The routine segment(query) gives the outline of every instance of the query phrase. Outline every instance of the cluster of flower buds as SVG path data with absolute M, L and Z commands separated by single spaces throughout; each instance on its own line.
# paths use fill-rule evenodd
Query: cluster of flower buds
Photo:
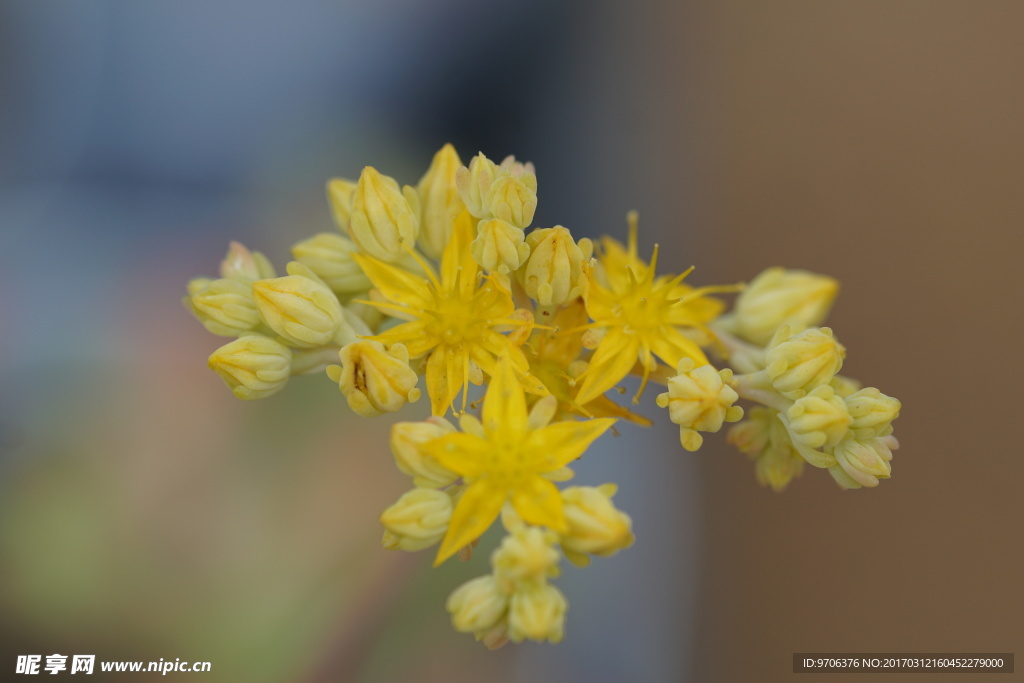
M 845 488 L 873 486 L 889 475 L 899 401 L 838 375 L 846 352 L 823 323 L 839 287 L 831 278 L 800 271 L 769 268 L 747 285 L 693 286 L 686 281 L 692 268 L 659 275 L 657 245 L 648 261 L 639 255 L 636 213 L 629 214 L 629 241 L 577 239 L 565 226 L 531 228 L 538 203 L 535 168 L 509 157 L 498 165 L 480 153 L 464 165 L 452 146 L 444 145 L 416 186 L 405 185 L 367 166 L 356 180 L 334 178 L 327 183 L 328 206 L 337 228 L 296 242 L 285 275 L 279 277 L 265 257 L 233 242 L 217 279 L 198 278 L 188 284 L 185 306 L 213 334 L 235 338 L 211 354 L 208 364 L 240 399 L 262 399 L 278 392 L 292 375 L 322 372 L 338 386 L 352 412 L 367 418 L 395 412 L 427 393 L 430 417 L 393 424 L 390 446 L 397 466 L 414 486 L 381 514 L 384 548 L 414 552 L 438 545 L 435 566 L 454 556 L 468 560 L 481 535 L 500 518 L 508 535 L 491 557 L 491 573 L 457 588 L 447 603 L 456 630 L 472 633 L 489 647 L 526 640 L 559 642 L 565 633 L 566 598 L 552 585 L 562 556 L 579 567 L 628 547 L 634 542 L 631 519 L 612 504 L 615 485 L 558 487 L 575 475 L 569 467 L 619 419 L 650 427 L 652 421 L 617 401 L 627 376 L 640 379 L 634 406 L 650 380 L 666 387 L 657 402 L 679 428 L 682 447 L 692 451 L 730 422 L 729 441 L 754 459 L 757 480 L 779 491 L 807 464 L 826 469 Z M 469 403 L 470 384 L 487 386 L 482 402 Z M 717 295 L 740 292 L 731 313 Z M 760 404 L 744 412 L 739 400 Z

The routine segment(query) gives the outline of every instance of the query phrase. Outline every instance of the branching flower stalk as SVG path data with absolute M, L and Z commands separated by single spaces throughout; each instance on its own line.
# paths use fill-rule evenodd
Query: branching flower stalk
M 455 556 L 467 560 L 481 535 L 498 520 L 508 535 L 490 558 L 491 571 L 455 590 L 446 604 L 454 625 L 492 648 L 525 640 L 560 642 L 565 632 L 566 597 L 553 585 L 561 556 L 579 567 L 628 547 L 634 542 L 631 519 L 614 505 L 615 485 L 558 487 L 575 476 L 570 466 L 619 419 L 650 427 L 651 420 L 614 400 L 627 376 L 640 377 L 634 406 L 650 381 L 666 387 L 656 402 L 679 428 L 681 447 L 692 452 L 729 422 L 728 440 L 754 461 L 757 480 L 779 492 L 808 465 L 826 470 L 843 489 L 873 487 L 890 476 L 899 401 L 838 374 L 847 351 L 823 323 L 839 289 L 832 277 L 770 267 L 746 285 L 692 286 L 692 269 L 660 274 L 657 245 L 647 262 L 639 256 L 636 213 L 629 214 L 629 241 L 577 239 L 563 226 L 530 229 L 538 202 L 534 167 L 508 158 L 498 165 L 480 153 L 465 166 L 451 145 L 443 146 L 416 187 L 406 186 L 368 166 L 356 181 L 337 178 L 327 182 L 328 203 L 338 229 L 299 241 L 282 277 L 263 255 L 232 242 L 217 279 L 199 278 L 189 282 L 184 304 L 212 334 L 234 338 L 211 355 L 208 364 L 240 399 L 262 399 L 281 391 L 293 375 L 323 373 L 338 385 L 352 411 L 367 418 L 397 411 L 420 398 L 422 376 L 431 414 L 423 420 L 393 424 L 390 443 L 397 467 L 412 478 L 412 487 L 381 514 L 384 548 L 416 552 L 437 545 L 435 567 Z M 478 418 L 468 385 L 487 385 Z M 731 312 L 717 295 L 738 293 Z M 738 400 L 757 404 L 745 413 Z

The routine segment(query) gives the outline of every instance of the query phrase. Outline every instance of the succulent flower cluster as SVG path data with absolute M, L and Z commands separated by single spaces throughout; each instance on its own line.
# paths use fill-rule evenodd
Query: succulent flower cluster
M 730 441 L 755 460 L 757 479 L 779 491 L 808 464 L 828 470 L 842 488 L 873 486 L 889 475 L 899 401 L 839 375 L 846 350 L 822 324 L 838 290 L 835 280 L 806 272 L 769 268 L 747 285 L 693 287 L 685 281 L 692 268 L 677 274 L 657 274 L 658 248 L 647 262 L 638 255 L 636 214 L 629 215 L 629 241 L 577 239 L 563 226 L 530 229 L 538 201 L 535 169 L 510 157 L 497 165 L 481 153 L 464 165 L 450 144 L 441 149 L 416 187 L 405 186 L 367 166 L 356 182 L 336 178 L 326 184 L 330 209 L 338 228 L 298 242 L 282 277 L 262 255 L 233 242 L 217 278 L 191 280 L 184 304 L 212 334 L 235 338 L 211 354 L 208 364 L 240 399 L 262 399 L 281 390 L 294 374 L 324 373 L 338 385 L 352 411 L 366 418 L 394 412 L 421 398 L 421 376 L 432 414 L 422 421 L 394 423 L 390 443 L 396 464 L 414 486 L 381 514 L 385 548 L 415 551 L 438 545 L 435 567 L 455 555 L 467 560 L 481 535 L 499 519 L 508 535 L 491 557 L 491 572 L 458 588 L 447 602 L 454 626 L 492 647 L 524 640 L 559 642 L 563 636 L 567 599 L 549 580 L 556 578 L 561 556 L 580 567 L 632 545 L 631 518 L 613 505 L 614 485 L 558 487 L 575 475 L 569 466 L 620 419 L 649 427 L 651 420 L 612 400 L 628 375 L 641 378 L 634 405 L 650 380 L 668 388 L 656 401 L 679 427 L 681 445 L 692 452 L 728 421 Z M 740 292 L 731 313 L 717 294 Z M 471 385 L 487 385 L 482 401 L 470 401 Z M 760 403 L 745 415 L 739 399 Z

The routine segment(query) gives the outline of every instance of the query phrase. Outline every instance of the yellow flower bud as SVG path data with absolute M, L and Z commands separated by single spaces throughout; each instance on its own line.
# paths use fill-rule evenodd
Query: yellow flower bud
M 492 185 L 503 171 L 486 157 L 482 152 L 470 160 L 468 168 L 464 166 L 459 168 L 456 173 L 456 185 L 463 203 L 472 216 L 481 219 L 490 217 L 490 194 Z
M 343 232 L 350 235 L 350 221 L 352 209 L 354 191 L 356 187 L 356 183 L 346 179 L 334 178 L 327 182 L 327 197 L 332 217 L 337 227 Z
M 569 528 L 568 532 L 560 535 L 560 544 L 568 559 L 575 564 L 584 566 L 590 562 L 587 554 L 610 556 L 634 543 L 630 517 L 616 508 L 611 500 L 617 488 L 612 484 L 606 484 L 599 487 L 569 487 L 562 491 L 563 509 Z
M 778 328 L 789 323 L 793 329 L 819 325 L 824 321 L 838 292 L 838 282 L 832 278 L 800 270 L 789 270 L 776 267 L 767 269 L 758 275 L 737 298 L 734 309 L 735 323 L 738 334 L 749 341 L 762 346 L 769 342 Z
M 363 251 L 383 261 L 392 262 L 402 257 L 414 246 L 419 230 L 418 208 L 419 204 L 414 189 L 406 186 L 404 194 L 394 179 L 381 174 L 372 167 L 365 167 L 355 188 L 350 219 L 350 232 L 353 239 Z
M 454 628 L 461 632 L 483 632 L 498 626 L 504 616 L 508 606 L 508 597 L 498 589 L 498 583 L 492 575 L 486 575 L 468 581 L 455 590 L 449 597 L 446 603 L 446 609 L 452 616 Z
M 497 218 L 508 222 L 520 228 L 525 228 L 529 226 L 533 219 L 537 205 L 537 199 L 536 190 L 529 187 L 524 181 L 509 174 L 503 174 L 492 183 L 488 197 L 488 205 L 490 214 Z
M 340 390 L 345 396 L 351 409 L 361 416 L 372 417 L 399 410 L 408 402 L 416 402 L 422 393 L 416 387 L 418 376 L 409 366 L 409 357 L 405 345 L 398 343 L 387 349 L 380 342 L 368 340 L 350 342 L 340 350 L 341 366 L 333 365 L 327 368 L 327 374 L 334 381 L 339 383 Z
M 828 469 L 836 480 L 843 488 L 876 487 L 879 483 L 879 479 L 890 478 L 892 453 L 886 442 L 881 438 L 860 440 L 851 434 L 842 440 L 832 451 L 838 464 Z
M 220 266 L 221 278 L 235 279 L 246 282 L 251 282 L 259 279 L 272 278 L 276 275 L 274 268 L 266 257 L 258 252 L 251 252 L 241 244 L 233 241 L 229 246 L 229 251 Z
M 564 636 L 564 622 L 568 604 L 564 595 L 556 588 L 548 584 L 526 584 L 510 597 L 508 618 L 510 639 L 516 643 L 529 639 L 540 642 L 547 641 L 554 643 L 561 642 Z
M 778 411 L 761 407 L 755 407 L 747 413 L 746 418 L 731 428 L 728 435 L 728 441 L 755 461 L 755 477 L 762 486 L 769 486 L 776 492 L 782 491 L 794 477 L 799 476 L 803 472 L 804 461 L 796 450 L 784 425 L 778 418 Z
M 235 279 L 222 278 L 217 280 L 203 280 L 206 285 L 194 292 L 190 282 L 190 295 L 183 300 L 186 306 L 208 331 L 216 335 L 237 337 L 257 327 L 261 322 L 259 313 L 251 293 L 251 284 Z
M 858 381 L 852 378 L 836 375 L 832 380 L 830 385 L 838 396 L 845 398 L 853 394 L 862 388 L 862 384 Z
M 742 408 L 732 405 L 738 398 L 738 394 L 728 383 L 732 377 L 732 371 L 728 369 L 719 371 L 709 364 L 694 369 L 694 360 L 685 357 L 678 364 L 677 375 L 668 381 L 669 391 L 658 396 L 657 403 L 662 408 L 668 407 L 671 421 L 680 426 L 680 440 L 685 450 L 694 451 L 700 448 L 704 438 L 697 432 L 718 432 L 724 422 L 735 422 L 742 418 Z
M 302 348 L 309 348 L 330 343 L 344 326 L 342 306 L 333 292 L 320 280 L 302 273 L 309 272 L 300 264 L 293 262 L 288 265 L 289 276 L 255 281 L 252 286 L 253 297 L 263 319 L 270 328 L 292 345 Z
M 249 400 L 265 398 L 282 389 L 289 379 L 292 353 L 286 346 L 268 337 L 257 335 L 246 335 L 219 348 L 209 357 L 208 366 L 219 375 L 238 398 Z
M 807 396 L 797 399 L 787 412 L 789 429 L 793 439 L 811 448 L 834 447 L 846 435 L 851 422 L 851 416 L 843 399 L 836 395 L 832 387 L 827 385 L 815 387 Z
M 445 419 L 435 416 L 421 422 L 401 422 L 392 426 L 390 441 L 391 449 L 398 467 L 402 472 L 413 477 L 413 481 L 416 486 L 441 488 L 455 481 L 459 475 L 446 468 L 435 458 L 424 452 L 422 446 L 435 439 L 455 431 L 455 427 Z
M 348 295 L 368 291 L 373 285 L 350 254 L 359 249 L 354 243 L 342 236 L 332 233 L 321 233 L 297 243 L 291 249 L 293 255 L 296 260 L 306 266 L 314 273 L 333 291 L 341 295 Z
M 477 236 L 470 245 L 471 252 L 477 263 L 487 271 L 505 274 L 517 270 L 530 254 L 530 247 L 524 242 L 525 236 L 524 231 L 501 219 L 480 220 Z
M 584 252 L 573 239 L 569 230 L 561 226 L 550 228 L 533 230 L 526 239 L 530 254 L 525 266 L 517 275 L 527 294 L 542 305 L 564 305 L 584 294 L 588 282 L 586 269 L 589 263 Z
M 559 555 L 554 546 L 559 537 L 553 532 L 539 527 L 522 525 L 511 532 L 493 554 L 491 559 L 493 568 L 501 586 L 510 592 L 516 585 L 525 582 L 542 582 L 548 577 L 558 576 Z
M 398 549 L 413 551 L 424 549 L 439 542 L 447 531 L 453 507 L 451 496 L 444 491 L 425 488 L 414 488 L 401 496 L 399 500 L 384 511 L 380 519 L 386 530 L 383 544 L 388 549 Z
M 782 326 L 770 343 L 766 353 L 766 374 L 772 385 L 781 395 L 792 400 L 802 397 L 817 386 L 829 384 L 842 365 L 846 349 L 836 341 L 830 328 L 810 328 L 799 333 L 791 335 L 789 326 Z
M 892 432 L 891 424 L 899 415 L 901 404 L 899 400 L 885 395 L 875 388 L 869 387 L 856 392 L 846 397 L 846 406 L 852 418 L 851 429 L 858 438 L 867 439 L 879 436 L 886 436 Z
M 439 259 L 450 238 L 456 217 L 465 207 L 455 182 L 457 172 L 462 163 L 452 144 L 446 144 L 434 156 L 430 167 L 417 186 L 417 190 L 421 204 L 421 227 L 418 243 L 424 253 L 433 258 Z

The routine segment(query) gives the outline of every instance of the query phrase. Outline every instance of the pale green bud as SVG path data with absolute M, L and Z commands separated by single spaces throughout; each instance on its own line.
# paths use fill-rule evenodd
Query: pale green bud
M 221 278 L 222 279 L 194 281 L 189 285 L 190 295 L 183 300 L 186 306 L 208 331 L 216 335 L 237 337 L 256 328 L 262 322 L 251 292 L 251 284 L 240 280 Z M 204 284 L 199 289 L 198 284 Z
M 333 365 L 327 368 L 327 374 L 333 381 L 337 382 L 351 409 L 361 416 L 372 417 L 399 410 L 408 402 L 415 402 L 422 394 L 416 386 L 419 377 L 409 366 L 409 357 L 405 345 L 398 343 L 387 349 L 379 342 L 371 340 L 359 340 L 346 344 L 339 353 L 342 366 Z
M 833 450 L 837 465 L 845 477 L 837 476 L 838 472 L 833 472 L 833 476 L 840 485 L 846 488 L 867 487 L 876 487 L 880 479 L 889 478 L 891 473 L 891 464 L 892 454 L 889 446 L 883 438 L 860 440 L 851 434 L 842 440 Z M 856 486 L 849 486 L 849 480 L 855 482 Z
M 257 335 L 246 335 L 219 348 L 209 357 L 208 366 L 219 375 L 238 398 L 249 400 L 265 398 L 275 393 L 284 387 L 290 376 L 292 353 L 286 346 L 268 337 Z
M 435 154 L 428 170 L 419 182 L 417 189 L 421 205 L 421 226 L 418 243 L 423 252 L 432 258 L 439 259 L 450 238 L 456 217 L 465 207 L 456 185 L 456 174 L 462 163 L 452 144 L 446 144 Z
M 415 244 L 419 229 L 419 220 L 418 216 L 419 202 L 414 190 L 406 186 L 404 194 L 395 180 L 381 174 L 372 167 L 366 167 L 361 174 L 354 192 L 350 220 L 350 231 L 353 239 L 363 251 L 383 261 L 392 262 L 404 256 Z
M 410 551 L 421 550 L 439 542 L 447 531 L 453 508 L 451 496 L 444 491 L 425 488 L 415 488 L 405 494 L 401 498 L 382 513 L 380 520 L 387 532 L 382 543 L 388 549 L 400 549 Z
M 829 384 L 841 367 L 845 356 L 845 348 L 836 341 L 830 328 L 810 328 L 799 333 L 791 335 L 789 326 L 782 326 L 770 343 L 765 356 L 767 377 L 777 392 L 792 400 L 802 397 L 817 386 Z
M 331 343 L 345 324 L 342 306 L 333 292 L 301 264 L 292 261 L 288 267 L 289 276 L 256 281 L 252 286 L 253 297 L 265 323 L 290 344 L 304 349 Z
M 740 397 L 730 384 L 733 372 L 729 369 L 717 370 L 709 364 L 694 369 L 694 360 L 685 357 L 678 364 L 676 376 L 668 380 L 669 391 L 658 396 L 656 401 L 660 407 L 669 409 L 671 421 L 680 426 L 680 441 L 687 451 L 697 451 L 704 440 L 698 432 L 718 432 L 724 422 L 735 422 L 742 418 L 743 412 L 742 407 L 732 405 Z
M 445 419 L 435 416 L 421 422 L 403 422 L 392 425 L 390 441 L 391 449 L 398 467 L 402 472 L 413 477 L 415 486 L 440 488 L 452 483 L 460 476 L 445 467 L 434 457 L 424 452 L 423 445 L 435 439 L 455 431 L 455 427 Z
M 832 387 L 827 385 L 815 387 L 807 396 L 797 399 L 787 412 L 790 432 L 794 439 L 811 448 L 833 447 L 846 435 L 851 422 L 851 416 L 843 399 L 836 395 Z
M 869 387 L 856 392 L 846 397 L 846 406 L 852 418 L 851 429 L 858 438 L 864 439 L 879 436 L 886 436 L 892 432 L 891 424 L 899 415 L 901 404 L 899 400 L 881 393 L 877 388 Z
M 567 304 L 585 293 L 588 282 L 587 271 L 589 260 L 584 250 L 574 240 L 569 230 L 561 226 L 533 230 L 526 239 L 530 254 L 525 266 L 517 274 L 520 283 L 529 296 L 545 306 Z M 584 246 L 591 247 L 588 241 Z
M 517 270 L 530 254 L 530 247 L 524 242 L 525 236 L 524 231 L 501 219 L 480 220 L 477 236 L 470 245 L 471 253 L 478 264 L 487 271 L 505 274 Z
M 555 643 L 561 642 L 564 636 L 565 615 L 568 605 L 566 598 L 557 588 L 548 584 L 527 584 L 513 594 L 509 602 L 508 622 L 510 639 L 514 642 L 522 642 L 525 638 L 539 642 L 548 641 Z
M 558 539 L 557 533 L 542 528 L 523 525 L 513 530 L 502 542 L 491 558 L 493 568 L 501 586 L 510 592 L 515 585 L 525 582 L 543 582 L 546 578 L 558 575 L 559 554 L 554 546 Z
M 458 587 L 449 597 L 446 603 L 446 609 L 452 616 L 454 628 L 461 632 L 478 632 L 489 631 L 500 624 L 508 607 L 508 597 L 498 589 L 498 583 L 492 575 L 486 575 L 471 580 Z
M 346 234 L 350 234 L 350 222 L 352 210 L 354 191 L 357 183 L 346 179 L 334 178 L 327 182 L 327 197 L 332 217 L 337 227 Z
M 590 561 L 587 555 L 610 556 L 634 543 L 630 517 L 616 508 L 611 500 L 616 491 L 615 484 L 607 484 L 597 487 L 570 487 L 562 490 L 563 508 L 569 531 L 559 535 L 561 547 L 573 564 L 584 565 Z
M 838 282 L 832 278 L 800 270 L 790 270 L 776 267 L 767 269 L 758 275 L 737 298 L 734 309 L 736 332 L 749 341 L 761 346 L 769 342 L 778 328 L 787 323 L 794 329 L 819 325 L 824 321 L 838 292 Z
M 294 258 L 306 266 L 322 280 L 333 291 L 340 295 L 351 295 L 355 293 L 368 291 L 373 285 L 352 257 L 352 253 L 358 251 L 358 247 L 351 241 L 335 233 L 321 233 L 297 243 L 291 249 Z
M 229 249 L 225 258 L 220 265 L 220 273 L 222 278 L 234 279 L 249 283 L 256 280 L 275 277 L 275 270 L 267 258 L 261 252 L 252 252 L 243 245 L 234 241 L 229 244 Z

